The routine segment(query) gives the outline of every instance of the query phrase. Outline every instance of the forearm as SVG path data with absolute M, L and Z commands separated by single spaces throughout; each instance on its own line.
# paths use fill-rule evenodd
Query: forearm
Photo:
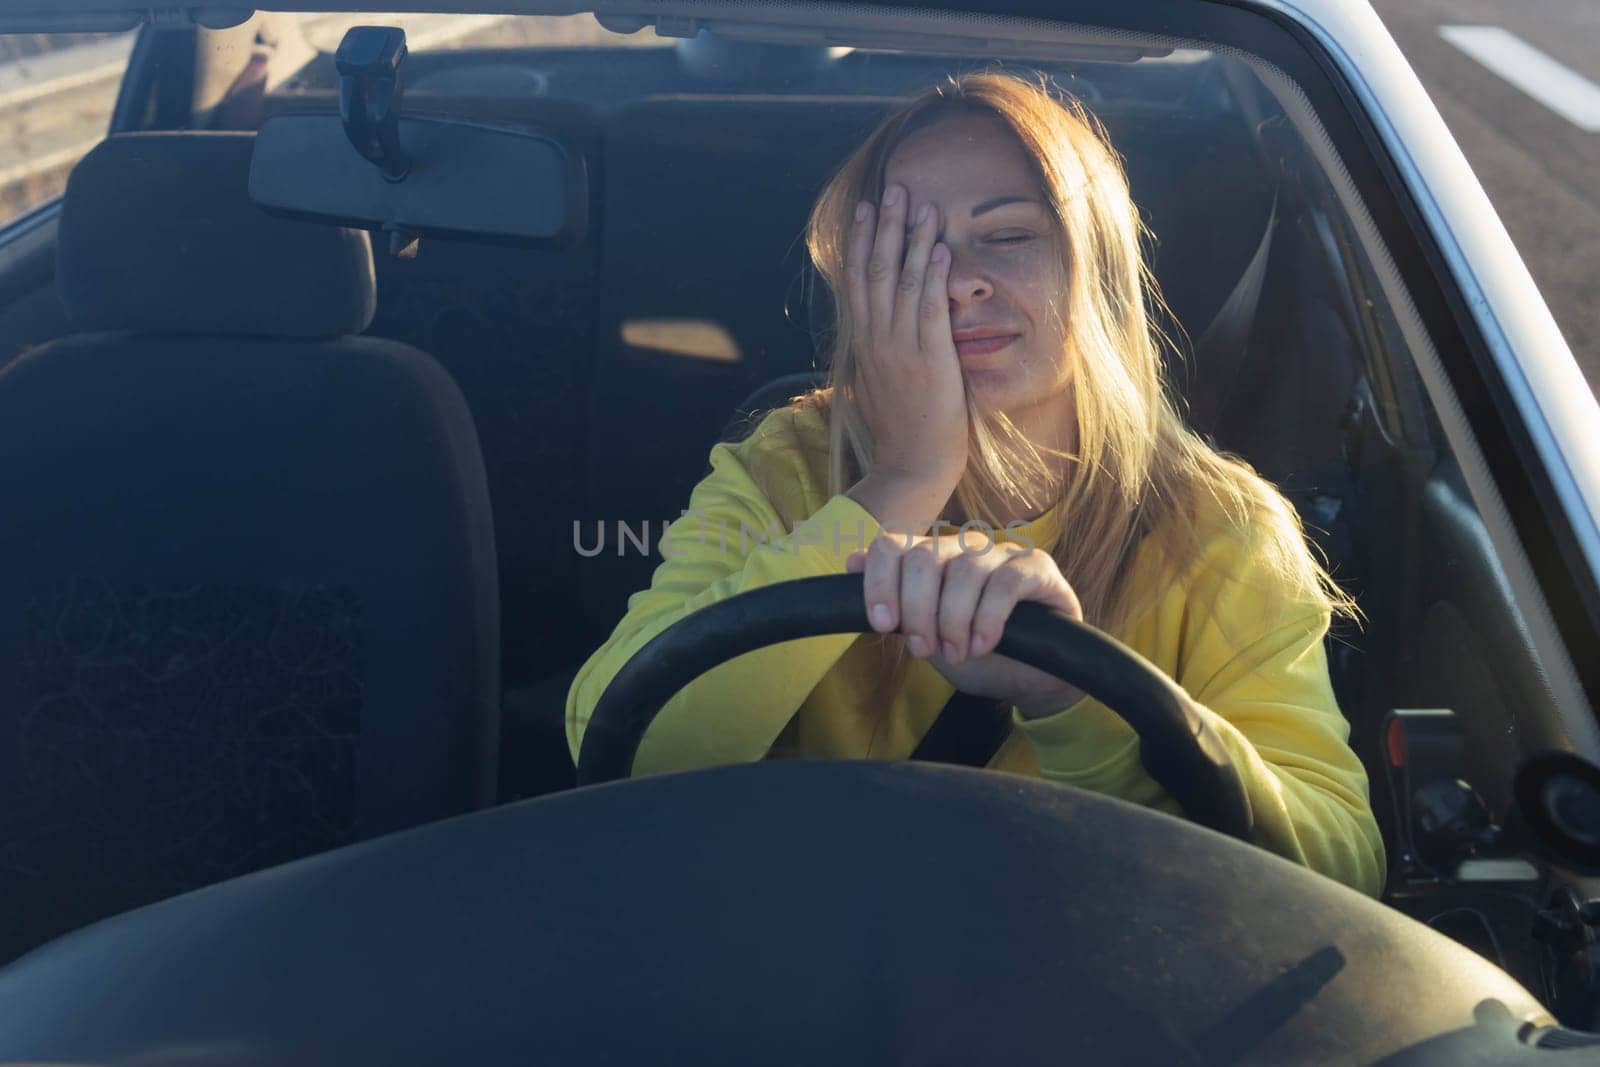
M 1262 721 L 1254 726 L 1279 738 L 1276 746 L 1262 750 L 1235 725 L 1202 704 L 1196 710 L 1218 734 L 1240 776 L 1251 806 L 1255 844 L 1375 897 L 1383 890 L 1386 862 L 1381 837 L 1368 803 L 1365 772 L 1331 720 L 1305 708 L 1257 709 Z M 1098 701 L 1088 700 L 1054 716 L 1018 723 L 1032 740 L 1043 778 L 1181 815 L 1181 807 L 1146 772 L 1139 758 L 1139 741 L 1129 725 Z
M 741 529 L 726 530 L 727 547 L 715 520 L 702 545 L 694 517 L 673 525 L 690 556 L 669 559 L 659 568 L 650 588 L 631 599 L 628 613 L 612 636 L 581 669 L 567 698 L 568 738 L 574 760 L 578 758 L 590 716 L 604 691 L 621 667 L 654 637 L 697 610 L 743 592 L 794 579 L 842 572 L 848 551 L 869 542 L 876 531 L 875 521 L 852 501 L 835 497 L 793 530 L 752 547 Z M 737 657 L 693 681 L 665 704 L 645 734 L 633 767 L 640 774 L 757 760 L 762 758 L 804 699 L 855 639 L 847 634 L 788 643 Z M 742 559 L 724 557 L 723 552 L 747 552 Z

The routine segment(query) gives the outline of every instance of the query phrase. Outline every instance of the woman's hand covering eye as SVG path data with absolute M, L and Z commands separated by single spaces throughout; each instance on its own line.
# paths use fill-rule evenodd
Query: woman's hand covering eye
M 855 396 L 873 442 L 872 470 L 866 471 L 909 480 L 929 489 L 940 488 L 946 499 L 964 473 L 967 460 L 967 410 L 961 369 L 952 334 L 949 303 L 950 250 L 935 240 L 940 228 L 938 208 L 930 202 L 920 206 L 906 241 L 909 199 L 905 188 L 891 184 L 878 208 L 865 201 L 858 205 L 847 252 L 846 289 L 854 328 Z

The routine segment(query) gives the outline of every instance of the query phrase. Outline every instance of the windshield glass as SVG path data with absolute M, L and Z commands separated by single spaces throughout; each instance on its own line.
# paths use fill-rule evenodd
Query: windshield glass
M 1389 860 L 1322 872 L 1374 893 L 1415 871 L 1386 731 L 1394 709 L 1450 709 L 1464 739 L 1460 771 L 1498 819 L 1521 758 L 1595 731 L 1536 572 L 1501 495 L 1509 451 L 1492 413 L 1467 416 L 1456 390 L 1469 349 L 1448 307 L 1458 294 L 1423 254 L 1365 123 L 1303 47 L 1270 21 L 1219 4 L 1157 23 L 1144 6 L 1100 12 L 1092 25 L 792 4 L 703 16 L 260 13 L 234 28 L 148 29 L 136 64 L 134 37 L 0 38 L 0 214 L 40 229 L 0 273 L 0 401 L 46 414 L 77 393 L 35 397 L 19 373 L 77 335 L 229 340 L 261 400 L 177 359 L 149 381 L 199 383 L 173 424 L 239 403 L 224 426 L 257 425 L 253 447 L 168 442 L 140 470 L 174 464 L 171 478 L 149 482 L 133 551 L 64 550 L 19 581 L 9 707 L 44 709 L 25 726 L 40 751 L 61 745 L 41 772 L 0 776 L 0 819 L 45 810 L 81 785 L 86 842 L 78 853 L 42 831 L 19 848 L 39 866 L 109 881 L 155 820 L 137 801 L 160 762 L 122 760 L 117 700 L 182 736 L 198 766 L 193 705 L 285 709 L 271 736 L 316 737 L 316 771 L 250 777 L 256 800 L 233 800 L 230 782 L 211 783 L 209 815 L 170 800 L 161 863 L 143 862 L 126 898 L 68 909 L 39 923 L 59 933 L 98 909 L 140 902 L 482 803 L 482 795 L 371 819 L 360 761 L 409 766 L 408 736 L 362 739 L 388 713 L 429 693 L 461 698 L 480 743 L 422 716 L 413 748 L 500 755 L 484 780 L 497 802 L 571 789 L 587 719 L 622 663 L 668 624 L 736 592 L 806 575 L 762 560 L 775 543 L 819 573 L 845 573 L 849 551 L 804 543 L 799 526 L 825 509 L 884 516 L 849 492 L 877 466 L 847 435 L 886 417 L 860 408 L 860 424 L 822 422 L 815 460 L 761 468 L 761 435 L 793 398 L 832 384 L 853 404 L 870 390 L 833 379 L 845 325 L 844 246 L 827 262 L 826 192 L 854 173 L 878 219 L 917 235 L 885 197 L 894 183 L 936 205 L 946 264 L 1003 305 L 936 300 L 940 343 L 962 358 L 958 420 L 989 417 L 974 383 L 1024 336 L 1030 358 L 1119 319 L 1137 301 L 1139 330 L 1095 335 L 1103 353 L 1099 379 L 1088 364 L 1012 407 L 1020 434 L 1046 399 L 1138 393 L 1148 430 L 1093 439 L 1090 416 L 1050 441 L 1073 458 L 1099 447 L 1107 471 L 1188 428 L 1173 479 L 1226 470 L 1207 485 L 1271 486 L 1258 530 L 1293 530 L 1296 553 L 1259 564 L 1271 572 L 1331 575 L 1295 663 L 1310 662 L 1340 759 Z M 652 770 L 799 756 L 908 758 L 954 687 L 922 655 L 869 724 L 832 716 L 842 670 L 876 678 L 877 638 L 784 646 L 720 691 L 712 672 L 679 693 L 639 752 Z M 1088 616 L 1185 685 L 1190 697 L 1270 757 L 1275 726 L 1251 735 L 1251 715 L 1282 702 L 1235 691 L 1231 713 L 1211 708 L 1199 682 L 1227 677 L 1223 652 L 1204 680 L 1194 642 L 1261 643 L 1173 607 L 1152 578 L 1143 602 L 1118 575 L 1170 526 L 1055 496 L 961 496 L 955 481 L 926 518 L 1043 536 Z M 993 167 L 944 167 L 962 146 L 905 133 L 875 171 L 857 153 L 887 117 L 935 87 L 1004 75 L 1073 112 L 1106 149 L 1075 186 L 1059 156 L 985 141 Z M 264 161 L 258 152 L 247 192 L 304 233 L 343 225 L 369 230 L 373 265 L 353 282 L 333 272 L 344 244 L 260 246 L 245 226 L 264 223 L 238 187 L 242 221 L 215 191 L 176 185 L 148 207 L 116 211 L 117 166 L 148 175 L 165 150 L 158 134 L 258 136 L 317 116 L 330 139 Z M 417 426 L 390 378 L 340 392 L 350 418 L 306 400 L 345 369 L 290 380 L 292 360 L 338 352 L 404 370 L 439 405 Z M 398 91 L 341 81 L 340 42 L 361 25 L 403 29 L 408 53 Z M 182 561 L 229 542 L 208 502 L 252 485 L 268 503 L 243 561 L 219 556 L 190 575 Z M 990 767 L 1052 778 L 1050 733 L 1018 703 Z M 1089 240 L 1114 222 L 1082 211 L 1081 189 L 1122 188 L 1152 286 L 1140 290 L 1137 261 Z M 147 158 L 92 168 L 58 212 L 66 173 L 112 127 L 149 136 Z M 31 544 L 79 544 L 53 530 L 123 529 L 85 502 L 40 504 Z M 1176 814 L 1180 808 L 1140 774 L 1122 726 L 1058 735 L 1099 741 L 1138 783 L 1117 795 Z M 728 510 L 719 551 L 674 564 L 672 540 L 691 530 L 684 512 Z M 170 212 L 118 274 L 93 273 L 132 214 Z M 405 612 L 451 616 L 449 670 L 418 680 L 437 649 L 419 647 Z M 84 454 L 144 447 L 139 431 L 55 448 L 76 479 Z M 217 633 L 264 633 L 263 651 L 217 667 Z M 233 846 L 289 811 L 292 826 L 258 850 Z M 886 393 L 918 400 L 935 390 L 913 375 Z M 993 197 L 996 175 L 1022 175 L 1025 195 Z M 1155 490 L 1156 474 L 1127 475 L 1130 498 Z M 171 278 L 180 296 L 117 285 Z M 430 121 L 386 132 L 385 100 L 405 119 Z
M 341 14 L 336 12 L 296 15 L 307 42 L 321 53 L 334 53 L 347 30 L 355 26 L 368 25 L 396 26 L 407 31 L 407 47 L 414 52 L 474 49 L 502 49 L 515 50 L 583 47 L 605 48 L 630 45 L 667 45 L 671 43 L 648 35 L 642 38 L 613 33 L 602 28 L 592 15 L 532 16 L 383 13 Z
M 0 222 L 8 221 L 60 196 L 71 168 L 105 133 L 135 39 L 134 33 L 115 34 L 52 34 L 0 35 L 0 114 L 5 115 L 5 133 L 0 138 Z

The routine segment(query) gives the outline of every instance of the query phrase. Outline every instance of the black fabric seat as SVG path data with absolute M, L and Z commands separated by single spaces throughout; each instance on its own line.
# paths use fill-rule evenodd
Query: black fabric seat
M 480 807 L 494 798 L 498 717 L 498 610 L 492 520 L 475 426 L 454 382 L 427 354 L 399 343 L 361 338 L 375 307 L 372 254 L 366 234 L 268 218 L 248 201 L 249 134 L 149 134 L 112 137 L 81 162 L 70 181 L 60 227 L 59 288 L 79 333 L 31 351 L 0 373 L 0 489 L 9 511 L 0 531 L 0 958 L 103 915 L 341 844 Z
M 779 408 L 787 406 L 793 399 L 823 387 L 827 382 L 827 374 L 822 369 L 783 375 L 761 386 L 740 403 L 717 439 L 721 443 L 738 443 L 750 435 L 766 415 Z M 710 469 L 708 464 L 705 474 L 709 475 Z
M 585 489 L 586 521 L 625 522 L 638 531 L 648 521 L 652 543 L 683 506 L 718 433 L 741 398 L 778 376 L 814 368 L 803 281 L 808 261 L 802 234 L 812 201 L 842 160 L 896 101 L 887 98 L 682 95 L 645 98 L 617 111 L 607 130 L 606 213 Z M 628 595 L 646 586 L 659 559 L 609 548 L 583 568 L 582 605 L 588 646 L 598 645 L 622 616 Z M 733 358 L 695 358 L 632 341 L 628 324 L 657 319 L 699 323 L 722 330 L 734 345 Z M 661 418 L 664 400 L 671 405 L 670 421 Z

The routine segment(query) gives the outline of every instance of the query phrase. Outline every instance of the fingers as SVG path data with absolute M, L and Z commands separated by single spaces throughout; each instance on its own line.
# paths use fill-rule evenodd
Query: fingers
M 866 552 L 863 564 L 865 598 L 869 621 L 874 631 L 880 633 L 893 632 L 899 625 L 900 560 L 912 539 L 908 536 L 884 530 L 871 544 Z
M 950 537 L 922 538 L 885 530 L 869 545 L 859 566 L 864 576 L 864 594 L 869 620 L 875 632 L 884 633 L 899 631 L 906 637 L 908 649 L 916 656 L 925 657 L 938 651 L 940 589 L 945 561 L 956 551 Z M 847 570 L 851 570 L 856 553 L 846 561 Z
M 889 336 L 893 325 L 896 293 L 903 260 L 904 234 L 907 208 L 905 191 L 900 185 L 891 185 L 885 192 L 872 249 L 866 268 L 867 297 L 871 336 L 882 338 Z
M 920 347 L 920 321 L 930 269 L 930 259 L 934 246 L 939 224 L 937 208 L 932 204 L 926 202 L 917 209 L 911 237 L 901 268 L 895 296 L 895 318 L 892 330 L 909 346 Z
M 986 654 L 998 644 L 1005 625 L 1017 603 L 1025 600 L 1036 601 L 1081 621 L 1083 616 L 1076 593 L 1047 554 L 1036 551 L 1017 552 L 989 574 L 972 616 L 969 654 L 973 656 Z
M 972 617 L 970 652 L 974 656 L 986 654 L 997 645 L 1003 632 L 1004 626 L 1016 604 L 1032 586 L 1031 578 L 1021 567 L 1001 566 L 989 575 Z
M 1047 606 L 1063 612 L 1079 622 L 1085 621 L 1081 604 L 1075 590 L 1053 567 L 1047 576 L 1049 580 L 1044 590 L 1049 595 L 1036 598 Z
M 951 264 L 950 250 L 940 242 L 931 251 L 926 276 L 915 312 L 918 345 L 924 352 L 945 354 L 954 359 L 953 329 L 949 315 L 949 276 Z
M 866 332 L 870 327 L 870 315 L 866 280 L 867 264 L 872 252 L 876 211 L 873 205 L 866 201 L 858 203 L 847 249 L 845 270 L 846 278 L 846 293 L 849 309 L 857 330 Z
M 938 628 L 941 654 L 948 663 L 958 664 L 967 658 L 974 614 L 989 575 L 1002 564 L 1002 558 L 992 550 L 981 555 L 966 551 L 951 559 L 945 566 L 938 613 Z
M 938 614 L 942 574 L 942 561 L 933 541 L 921 541 L 906 551 L 901 558 L 900 610 L 900 630 L 905 636 L 908 649 L 913 655 L 925 658 L 938 650 Z

